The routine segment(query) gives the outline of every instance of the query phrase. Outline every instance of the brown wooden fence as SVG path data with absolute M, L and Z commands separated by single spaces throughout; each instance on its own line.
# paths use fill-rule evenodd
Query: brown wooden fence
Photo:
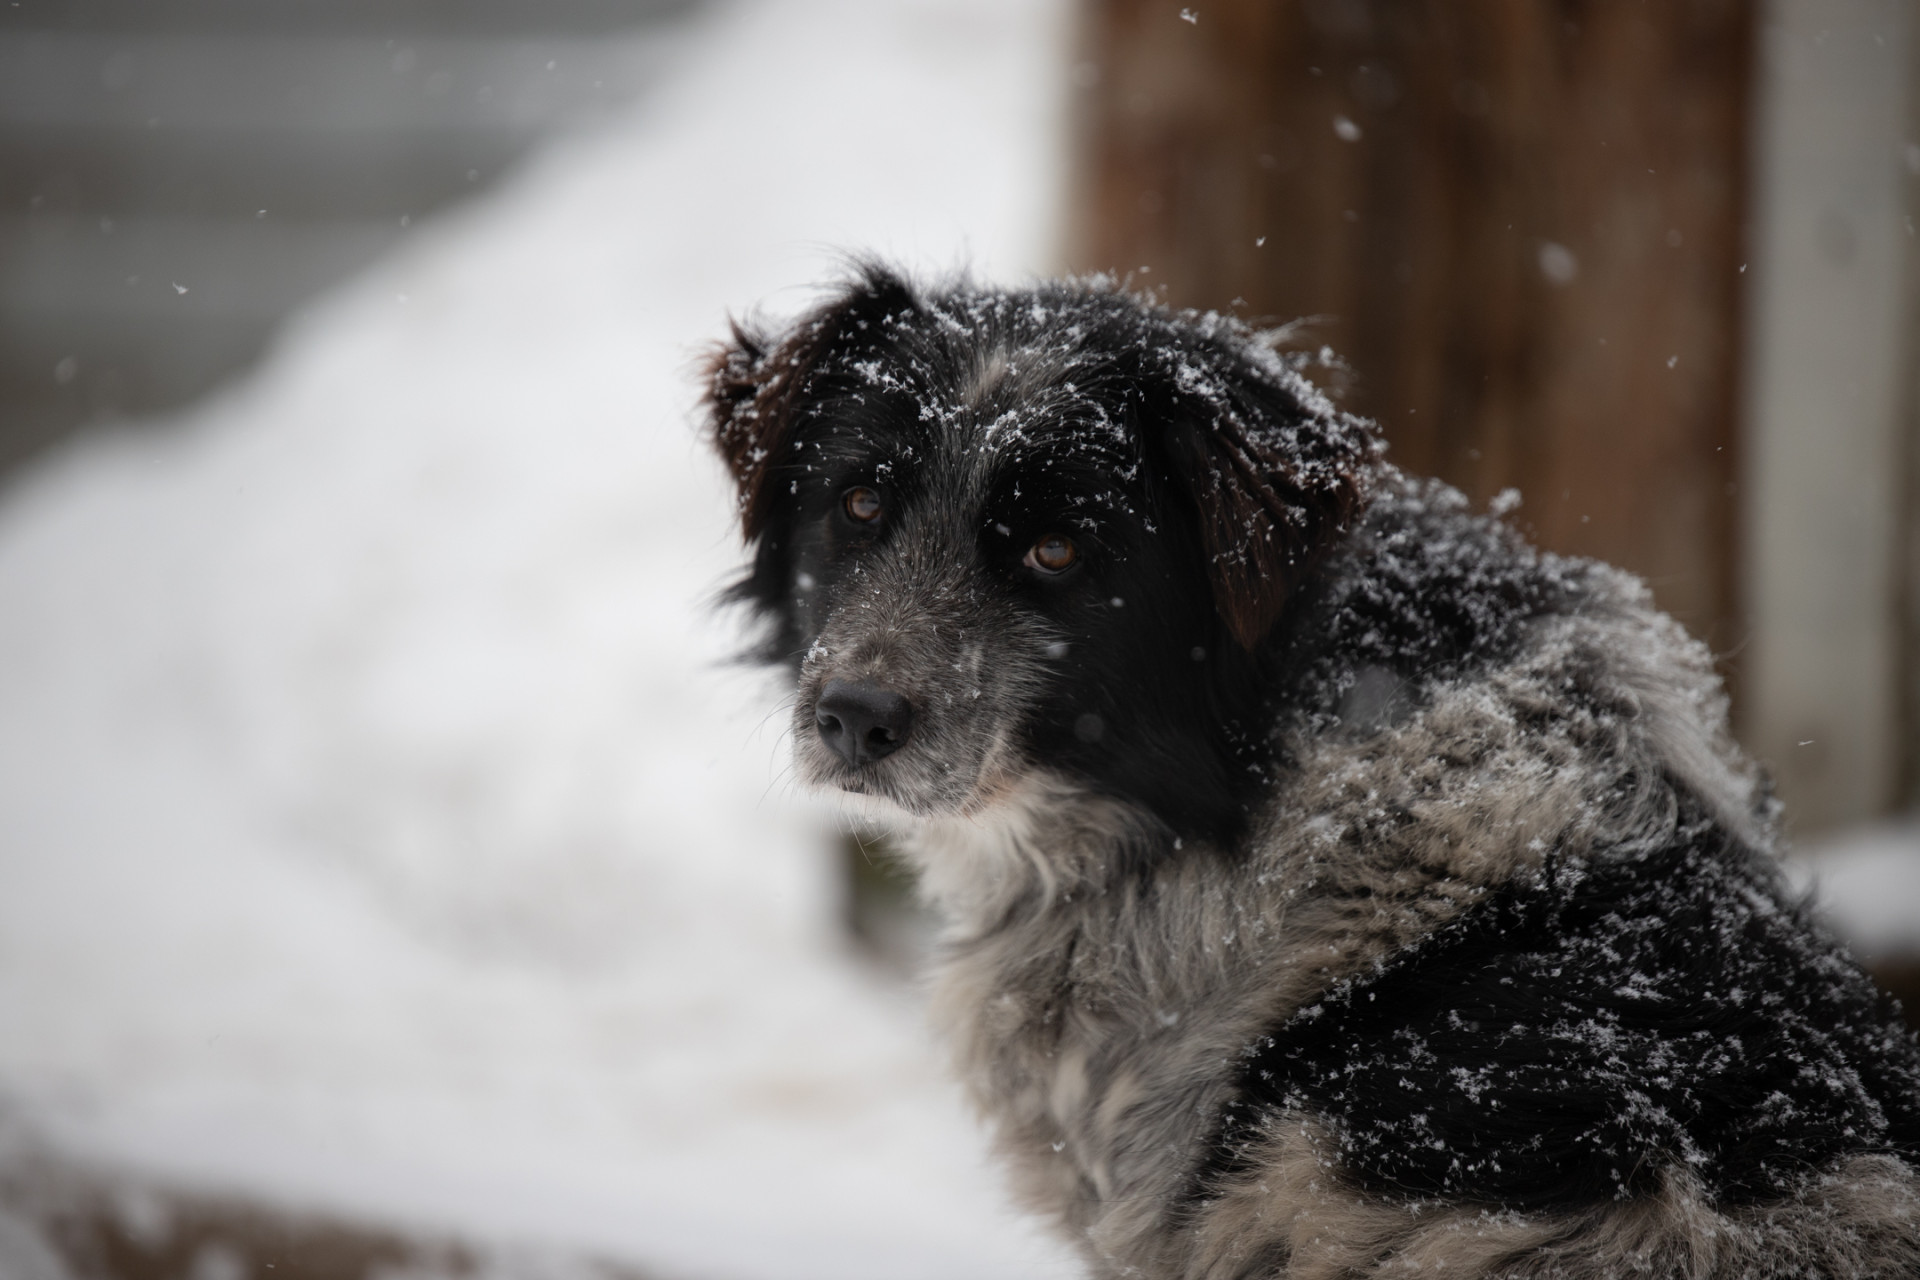
M 1520 518 L 1546 547 L 1607 558 L 1648 576 L 1662 604 L 1721 651 L 1735 647 L 1735 407 L 1753 12 L 1734 0 L 1194 0 L 1088 0 L 1082 15 L 1071 258 L 1077 268 L 1125 271 L 1175 302 L 1279 320 L 1325 315 L 1321 333 L 1353 368 L 1352 404 L 1380 421 L 1402 466 L 1445 477 L 1482 502 L 1511 485 L 1525 496 Z

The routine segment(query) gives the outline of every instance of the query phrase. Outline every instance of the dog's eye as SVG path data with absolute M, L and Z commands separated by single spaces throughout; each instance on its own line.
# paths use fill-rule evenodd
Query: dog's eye
M 1050 534 L 1039 539 L 1027 553 L 1023 561 L 1027 566 L 1049 573 L 1060 573 L 1070 567 L 1077 559 L 1077 549 L 1071 539 L 1059 534 Z
M 846 491 L 843 497 L 843 507 L 849 518 L 859 523 L 870 524 L 879 519 L 883 509 L 879 495 L 872 489 L 862 486 L 856 486 Z

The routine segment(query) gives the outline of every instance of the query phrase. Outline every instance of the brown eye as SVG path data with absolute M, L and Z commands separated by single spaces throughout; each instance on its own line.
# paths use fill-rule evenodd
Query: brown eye
M 1038 540 L 1024 557 L 1024 563 L 1031 567 L 1050 573 L 1059 573 L 1070 567 L 1077 560 L 1077 550 L 1071 539 L 1059 534 L 1049 534 Z
M 879 495 L 872 489 L 858 486 L 848 490 L 843 497 L 843 507 L 849 518 L 860 523 L 871 523 L 877 520 L 883 511 Z

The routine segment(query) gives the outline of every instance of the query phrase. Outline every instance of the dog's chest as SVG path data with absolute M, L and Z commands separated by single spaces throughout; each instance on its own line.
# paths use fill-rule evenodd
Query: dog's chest
M 997 1127 L 997 1141 L 1027 1195 L 1082 1227 L 1090 1226 L 1097 1206 L 1140 1191 L 1175 1148 L 1183 1153 L 1193 1134 L 1170 1118 L 1194 1115 L 1195 1105 L 1179 1082 L 1192 1079 L 1190 1044 L 1176 1032 L 1197 1020 L 1190 1008 L 1164 1008 L 1141 1025 L 1137 995 L 1078 955 L 1088 940 L 1069 938 L 1060 949 L 979 945 L 949 957 L 936 982 L 936 1009 L 970 1091 Z M 1163 1153 L 1159 1160 L 1142 1159 L 1149 1147 Z
M 1224 941 L 1204 958 L 1198 935 L 1188 956 L 1142 950 L 1140 906 L 1099 900 L 1062 900 L 1016 925 L 952 942 L 936 976 L 934 1010 L 974 1099 L 995 1124 L 996 1141 L 1028 1203 L 1086 1233 L 1135 1236 L 1159 1230 L 1159 1212 L 1176 1201 L 1231 1087 L 1233 1063 L 1259 1016 L 1243 1006 L 1257 985 L 1235 980 L 1235 970 L 1252 960 Z

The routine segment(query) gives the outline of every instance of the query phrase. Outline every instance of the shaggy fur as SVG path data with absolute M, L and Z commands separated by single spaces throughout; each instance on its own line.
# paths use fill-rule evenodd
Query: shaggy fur
M 712 435 L 736 478 L 753 565 L 736 592 L 767 621 L 766 657 L 796 672 L 795 756 L 801 778 L 897 816 L 925 892 L 946 916 L 933 1008 L 1025 1200 L 1069 1232 L 1098 1276 L 1207 1278 L 1386 1276 L 1910 1276 L 1920 1267 L 1920 1045 L 1775 873 L 1775 806 L 1727 734 L 1725 701 L 1707 655 L 1617 570 L 1542 554 L 1442 485 L 1405 478 L 1383 460 L 1368 425 L 1338 411 L 1253 333 L 1220 316 L 1173 313 L 1095 279 L 1023 290 L 923 289 L 869 267 L 814 311 L 778 333 L 741 325 L 712 363 Z

